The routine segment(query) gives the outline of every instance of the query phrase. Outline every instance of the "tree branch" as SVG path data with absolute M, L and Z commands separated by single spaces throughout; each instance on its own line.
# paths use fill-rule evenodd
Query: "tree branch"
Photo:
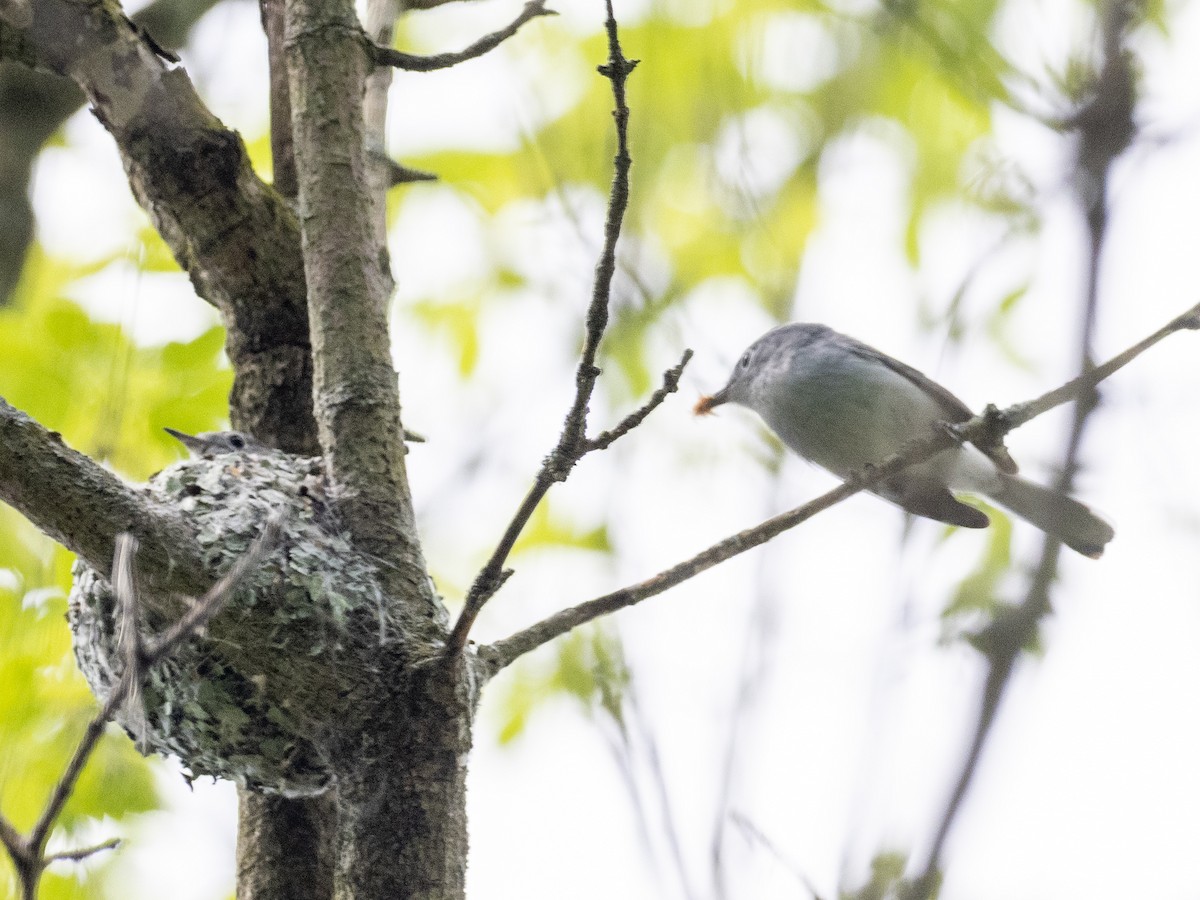
M 619 439 L 637 427 L 672 393 L 677 391 L 682 372 L 694 354 L 688 348 L 683 354 L 678 364 L 664 373 L 662 386 L 653 393 L 647 402 L 626 417 L 612 429 L 602 432 L 595 437 L 587 440 L 588 451 L 606 449 Z
M 391 68 L 376 66 L 366 75 L 363 100 L 364 140 L 367 149 L 366 168 L 367 192 L 370 202 L 370 220 L 374 231 L 373 244 L 379 255 L 379 267 L 385 279 L 384 293 L 390 297 L 395 291 L 388 241 L 388 193 L 393 184 L 394 165 L 387 153 L 387 127 L 390 92 L 395 77 Z M 401 13 L 402 0 L 367 0 L 362 12 L 362 24 L 366 40 L 373 46 L 390 46 L 394 38 L 396 22 Z
M 189 522 L 179 511 L 151 502 L 145 494 L 63 443 L 61 438 L 0 398 L 0 499 L 9 504 L 50 537 L 76 553 L 104 575 L 109 573 L 117 535 L 125 531 L 137 536 L 151 560 L 142 575 L 152 587 L 156 605 L 155 612 L 174 618 L 180 610 L 172 594 L 196 594 L 210 583 Z
M 544 8 L 547 0 L 529 0 L 519 15 L 507 26 L 478 40 L 462 51 L 428 56 L 414 55 L 376 44 L 371 44 L 375 62 L 381 66 L 388 66 L 411 72 L 426 72 L 444 69 L 481 56 L 492 50 L 505 40 L 515 35 L 522 25 L 536 17 L 557 15 L 556 11 Z
M 46 856 L 47 863 L 63 860 L 68 861 L 80 861 L 100 852 L 118 848 L 121 843 L 121 838 L 111 838 L 95 845 L 70 851 L 60 851 Z
M 557 444 L 544 461 L 529 491 L 511 520 L 495 550 L 470 587 L 463 608 L 446 643 L 446 654 L 452 657 L 464 650 L 470 630 L 483 607 L 512 573 L 503 567 L 509 554 L 539 503 L 554 483 L 565 480 L 576 463 L 592 448 L 586 437 L 586 420 L 589 404 L 600 370 L 595 364 L 598 348 L 608 323 L 611 285 L 616 265 L 616 248 L 628 202 L 630 158 L 627 137 L 629 113 L 625 95 L 625 83 L 638 61 L 625 58 L 618 39 L 618 28 L 610 0 L 606 0 L 609 60 L 598 68 L 599 73 L 610 81 L 613 95 L 617 146 L 605 224 L 603 247 L 596 266 L 591 299 L 587 310 L 585 340 L 576 372 L 576 392 Z
M 218 582 L 157 640 L 144 644 L 135 632 L 122 641 L 125 663 L 124 672 L 97 714 L 89 723 L 66 768 L 55 785 L 45 807 L 27 836 L 23 836 L 4 818 L 0 816 L 0 839 L 11 856 L 20 876 L 25 897 L 36 897 L 38 880 L 49 862 L 55 859 L 81 859 L 99 850 L 117 846 L 115 839 L 95 847 L 46 856 L 45 849 L 52 828 L 72 793 L 79 777 L 113 714 L 137 690 L 144 671 L 162 661 L 184 640 L 201 628 L 216 612 L 248 572 L 259 564 L 277 543 L 281 534 L 281 522 L 272 519 L 252 546 Z M 138 543 L 131 535 L 123 534 L 118 537 L 111 566 L 118 603 L 127 619 L 136 620 L 137 597 L 133 587 L 133 560 Z
M 34 231 L 34 213 L 28 197 L 34 161 L 46 142 L 83 103 L 83 95 L 71 80 L 17 66 L 0 66 L 0 204 L 5 210 L 5 227 L 0 230 L 0 307 L 6 304 L 21 274 Z M 155 0 L 131 16 L 133 22 L 160 45 L 168 49 L 181 47 L 193 25 L 217 0 Z M 32 9 L 26 0 L 21 0 L 30 14 L 28 21 L 12 21 L 13 27 L 26 28 L 32 23 Z
M 287 71 L 284 46 L 284 0 L 259 0 L 260 16 L 268 48 L 270 133 L 272 156 L 273 186 L 285 199 L 294 200 L 297 192 L 296 170 L 292 142 L 292 122 Z
M 493 673 L 510 664 L 520 656 L 589 621 L 655 596 L 729 559 L 766 542 L 841 501 L 956 444 L 968 441 L 985 447 L 1040 414 L 1089 390 L 1165 337 L 1179 330 L 1200 328 L 1200 303 L 1162 328 L 1108 362 L 1031 401 L 1000 411 L 993 407 L 963 423 L 955 425 L 942 424 L 927 437 L 912 441 L 879 465 L 868 467 L 847 479 L 844 483 L 807 503 L 726 538 L 694 556 L 647 579 L 561 611 L 505 639 L 480 649 L 479 658 Z
M 385 593 L 417 634 L 436 627 L 438 607 L 430 586 L 416 531 L 405 465 L 396 371 L 393 366 L 386 313 L 388 274 L 382 270 L 383 255 L 372 220 L 364 135 L 363 94 L 370 67 L 351 0 L 293 0 L 285 5 L 285 36 L 308 294 L 309 325 L 314 345 L 314 404 L 322 452 L 344 522 L 359 548 L 384 562 Z
M 69 77 L 85 92 L 96 116 L 116 140 L 134 194 L 201 296 L 220 309 L 227 325 L 228 352 L 235 368 L 234 407 L 247 414 L 233 424 L 246 432 L 280 434 L 280 449 L 309 454 L 316 448 L 305 438 L 312 430 L 311 358 L 305 302 L 306 292 L 298 222 L 290 207 L 253 172 L 241 137 L 223 126 L 202 103 L 183 69 L 168 66 L 145 35 L 112 3 L 92 3 L 85 0 L 37 0 L 29 28 L 17 31 L 0 24 L 0 52 L 21 63 Z

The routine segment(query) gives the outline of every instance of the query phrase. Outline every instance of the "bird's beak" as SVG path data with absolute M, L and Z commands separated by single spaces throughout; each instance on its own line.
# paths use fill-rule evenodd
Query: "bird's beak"
M 206 445 L 201 439 L 165 426 L 164 430 L 179 441 L 192 452 L 199 453 L 203 451 Z
M 694 407 L 693 412 L 697 416 L 710 414 L 716 406 L 722 405 L 728 401 L 728 387 L 726 387 L 712 395 L 701 395 Z

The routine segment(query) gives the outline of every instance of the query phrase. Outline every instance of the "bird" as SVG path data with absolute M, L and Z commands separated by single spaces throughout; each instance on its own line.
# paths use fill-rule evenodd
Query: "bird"
M 937 422 L 960 423 L 972 418 L 972 411 L 948 390 L 914 368 L 866 344 L 820 323 L 793 323 L 774 328 L 754 342 L 739 359 L 725 386 L 712 395 L 702 395 L 693 412 L 706 416 L 721 404 L 734 403 L 754 410 L 791 450 L 843 479 L 882 462 L 912 440 L 928 436 Z M 867 488 L 912 514 L 963 527 L 983 528 L 991 524 L 988 514 L 955 498 L 954 491 L 982 494 L 1088 558 L 1099 558 L 1116 532 L 1102 516 L 1079 501 L 1019 476 L 1017 464 L 1003 445 L 982 450 L 970 443 L 945 450 Z
M 239 431 L 227 431 L 203 432 L 193 436 L 166 426 L 164 430 L 183 444 L 194 457 L 209 458 L 222 454 L 238 453 L 253 455 L 261 455 L 277 452 L 250 435 Z
M 195 456 L 205 458 L 227 453 L 239 453 L 253 455 L 263 455 L 278 452 L 245 432 L 235 431 L 224 431 L 204 432 L 194 436 L 166 426 L 163 430 L 177 439 Z M 405 429 L 402 433 L 403 440 L 408 443 L 423 443 L 427 440 L 419 434 Z

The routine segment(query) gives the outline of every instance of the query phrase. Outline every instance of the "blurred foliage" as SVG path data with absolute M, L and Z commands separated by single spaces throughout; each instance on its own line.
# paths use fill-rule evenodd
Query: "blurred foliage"
M 943 614 L 943 620 L 948 626 L 959 627 L 964 619 L 978 620 L 980 614 L 989 619 L 1001 601 L 1000 590 L 1003 579 L 1011 572 L 1013 524 L 1009 515 L 972 498 L 969 504 L 980 508 L 989 515 L 991 525 L 986 532 L 987 543 L 976 567 L 961 580 Z M 948 538 L 953 530 L 948 527 L 942 534 Z
M 36 254 L 26 268 L 12 307 L 0 312 L 0 333 L 4 336 L 6 351 L 0 361 L 0 395 L 47 427 L 62 434 L 70 445 L 138 481 L 180 456 L 178 444 L 161 430 L 167 425 L 191 432 L 214 428 L 227 416 L 227 399 L 232 380 L 231 372 L 219 365 L 224 342 L 223 329 L 213 328 L 190 342 L 136 348 L 120 326 L 98 322 L 64 296 L 74 282 L 104 267 L 96 263 L 83 268 Z
M 940 877 L 936 878 L 934 884 L 928 886 L 915 884 L 903 877 L 908 861 L 905 855 L 897 852 L 881 852 L 871 860 L 871 873 L 867 883 L 856 891 L 844 892 L 840 895 L 843 900 L 936 900 L 940 887 Z
M 223 336 L 216 328 L 189 342 L 137 348 L 119 327 L 95 321 L 63 295 L 73 282 L 104 267 L 99 262 L 83 267 L 33 253 L 11 305 L 0 310 L 4 352 L 0 354 L 0 396 L 60 434 L 69 445 L 103 461 L 125 476 L 138 481 L 180 455 L 172 440 L 161 432 L 164 425 L 197 430 L 217 426 L 225 414 L 231 374 L 220 365 Z M 36 820 L 97 706 L 73 659 L 65 617 L 72 556 L 33 528 L 10 508 L 0 505 L 0 811 L 24 831 Z M 123 733 L 110 726 L 67 804 L 51 843 L 54 850 L 95 842 L 96 822 L 105 838 L 119 833 L 122 818 L 155 808 L 157 801 L 150 768 Z M 41 898 L 97 896 L 77 875 L 83 867 L 59 863 L 45 877 Z M 13 874 L 7 862 L 0 866 L 0 895 L 16 896 Z M 113 855 L 110 851 L 87 863 L 86 870 L 102 870 Z
M 642 61 L 629 83 L 632 190 L 603 365 L 621 378 L 623 396 L 606 381 L 609 401 L 643 397 L 659 377 L 648 339 L 665 315 L 714 282 L 737 283 L 771 318 L 786 319 L 807 242 L 821 223 L 826 166 L 836 145 L 867 136 L 887 146 L 907 172 L 907 218 L 901 239 L 912 267 L 923 264 L 922 225 L 940 204 L 968 207 L 1001 223 L 1010 234 L 1031 233 L 1040 223 L 1031 180 L 996 153 L 990 138 L 997 108 L 1024 111 L 1013 95 L 1033 89 L 1045 107 L 1065 115 L 1090 83 L 1087 53 L 1049 63 L 1045 72 L 1016 73 L 993 42 L 1002 0 L 738 0 L 653 0 L 620 29 L 625 53 Z M 34 247 L 13 307 L 0 311 L 0 395 L 64 436 L 67 442 L 137 481 L 181 454 L 162 426 L 193 432 L 221 427 L 231 378 L 220 362 L 222 333 L 216 328 L 188 342 L 139 347 L 117 326 L 96 321 L 66 297 L 74 283 L 125 260 L 51 259 Z M 609 85 L 593 71 L 608 52 L 597 27 L 582 37 L 564 20 L 538 19 L 500 49 L 521 71 L 548 74 L 566 99 L 543 119 L 526 125 L 510 150 L 449 146 L 401 162 L 438 174 L 442 185 L 476 208 L 497 247 L 514 205 L 534 203 L 554 209 L 590 253 L 599 244 L 595 229 L 572 205 L 578 197 L 607 197 L 614 146 Z M 0 810 L 25 828 L 38 810 L 95 705 L 74 668 L 62 619 L 70 559 L 9 510 L 0 509 Z M 629 675 L 615 631 L 597 626 L 577 630 L 513 669 L 500 740 L 514 741 L 539 705 L 554 697 L 571 697 L 586 714 L 621 722 Z M 482 308 L 525 286 L 584 310 L 585 296 L 562 297 L 499 253 L 485 253 L 490 272 L 416 304 L 413 318 L 449 342 L 462 379 L 478 377 Z M 122 734 L 104 740 L 63 820 L 68 829 L 108 815 L 115 819 L 154 805 L 149 773 Z M 998 515 L 986 552 L 955 594 L 947 617 L 989 615 L 1010 560 L 1010 525 Z M 544 503 L 517 549 L 565 548 L 610 552 L 605 523 L 580 527 Z M 986 333 L 1016 361 L 1020 354 L 1007 328 L 1029 285 L 1021 274 L 991 298 Z M 956 337 L 962 333 L 959 304 L 973 283 L 968 279 L 950 300 L 924 301 L 921 322 Z M 137 236 L 143 271 L 174 271 L 175 262 L 160 239 L 148 230 Z M 903 857 L 881 856 L 864 897 L 887 897 L 905 868 Z M 270 171 L 269 142 L 265 135 L 244 135 L 258 171 Z M 44 897 L 79 896 L 73 876 L 47 878 Z M 397 43 L 412 48 L 421 12 L 399 23 Z M 1167 31 L 1167 10 L 1156 0 L 1144 14 L 1151 26 Z M 419 192 L 401 190 L 388 200 L 394 217 Z M 407 89 L 436 91 L 431 80 Z
M 529 550 L 544 548 L 572 548 L 606 553 L 612 550 L 607 529 L 604 525 L 584 529 L 555 511 L 553 501 L 543 501 L 535 511 L 513 549 L 513 556 Z
M 642 61 L 628 86 L 631 117 L 632 192 L 623 241 L 627 264 L 647 251 L 662 271 L 650 291 L 645 281 L 618 282 L 615 321 L 605 346 L 634 396 L 645 393 L 656 375 L 642 358 L 646 335 L 665 311 L 709 279 L 737 278 L 753 285 L 762 306 L 775 318 L 785 318 L 806 242 L 820 221 L 821 160 L 832 144 L 863 133 L 882 135 L 911 169 L 906 249 L 914 265 L 920 258 L 919 230 L 925 214 L 943 199 L 972 203 L 1028 228 L 1033 218 L 1018 174 L 981 163 L 996 103 L 1008 103 L 1007 65 L 989 39 L 999 0 L 895 0 L 859 13 L 840 12 L 834 3 L 755 1 L 705 5 L 684 18 L 673 3 L 655 3 L 640 22 L 622 22 L 621 37 L 626 54 Z M 559 196 L 581 185 L 606 196 L 614 146 L 607 81 L 590 75 L 573 106 L 525 137 L 517 151 L 492 153 L 451 148 L 404 162 L 438 173 L 443 183 L 472 197 L 486 215 L 497 216 L 515 201 Z M 584 73 L 606 57 L 605 38 L 597 32 L 580 41 L 564 26 L 547 19 L 519 36 L 520 54 L 546 57 L 545 71 Z M 468 333 L 479 297 L 439 298 L 443 326 L 452 324 L 466 375 L 478 338 Z M 963 179 L 967 161 L 985 169 Z M 498 262 L 494 285 L 479 288 L 486 294 L 502 279 Z M 461 316 L 444 309 L 444 303 L 460 305 Z
M 511 743 L 523 733 L 531 716 L 549 700 L 558 697 L 571 698 L 588 718 L 606 718 L 620 727 L 625 723 L 623 705 L 630 677 L 620 640 L 611 626 L 603 622 L 575 629 L 551 645 L 552 657 L 542 654 L 519 661 L 507 681 L 507 691 L 501 703 L 503 723 L 498 737 L 501 744 Z

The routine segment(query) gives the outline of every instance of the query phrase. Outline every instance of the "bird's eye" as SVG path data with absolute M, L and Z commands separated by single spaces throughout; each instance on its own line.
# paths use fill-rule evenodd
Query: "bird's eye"
M 739 368 L 744 369 L 748 367 L 751 359 L 751 354 L 748 350 L 741 358 L 739 362 Z
M 245 442 L 241 435 L 233 434 L 229 438 L 230 444 L 236 449 L 243 449 Z

